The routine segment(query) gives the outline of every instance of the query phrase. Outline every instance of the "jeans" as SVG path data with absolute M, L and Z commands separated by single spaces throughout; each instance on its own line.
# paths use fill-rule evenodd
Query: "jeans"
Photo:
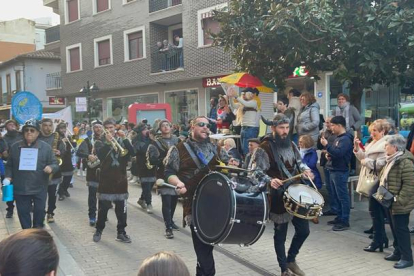
M 43 228 L 44 225 L 45 209 L 47 193 L 46 189 L 38 194 L 32 195 L 14 195 L 16 202 L 17 211 L 19 219 L 22 229 L 27 229 L 32 228 Z M 31 217 L 30 211 L 31 212 L 32 205 L 34 206 L 33 211 L 33 224 Z
M 151 205 L 152 201 L 152 189 L 155 183 L 153 182 L 143 182 L 141 183 L 142 191 L 140 199 L 143 199 L 147 205 Z
M 58 193 L 61 197 L 63 194 L 63 196 L 67 193 L 72 177 L 73 176 L 63 176 L 63 178 L 62 182 L 59 186 L 59 190 Z
M 336 198 L 333 193 L 333 185 L 330 179 L 330 172 L 328 169 L 324 168 L 324 172 L 325 178 L 326 188 L 328 192 L 329 198 L 330 210 L 336 214 L 338 214 L 338 202 Z
M 350 198 L 348 194 L 348 188 L 347 186 L 349 171 L 340 171 L 330 170 L 330 180 L 332 184 L 333 190 L 332 188 L 334 198 L 338 201 L 338 210 L 336 219 L 341 221 L 343 223 L 349 224 L 350 212 Z
M 161 195 L 162 203 L 162 212 L 165 224 L 166 225 L 166 229 L 172 229 L 173 216 L 174 216 L 175 211 L 178 199 L 178 196 L 168 195 Z
M 409 229 L 408 227 L 409 223 L 409 218 L 410 214 L 396 215 L 392 215 L 390 210 L 388 210 L 387 215 L 389 219 L 392 232 L 394 240 L 393 244 L 394 250 L 394 254 L 401 256 L 401 260 L 409 261 L 413 261 L 413 258 L 411 246 L 411 239 Z
M 193 226 L 190 226 L 191 230 L 193 244 L 197 259 L 196 276 L 214 276 L 215 274 L 215 264 L 214 260 L 213 253 L 214 246 L 203 243 L 198 237 L 194 230 Z
M 252 138 L 257 138 L 259 133 L 259 127 L 250 127 L 242 126 L 241 133 L 241 137 L 242 151 L 245 156 L 249 151 L 248 150 L 248 140 Z
M 289 223 L 285 223 L 281 224 L 274 223 L 274 246 L 277 258 L 277 260 L 282 271 L 283 272 L 287 270 L 287 263 L 294 262 L 297 255 L 301 247 L 309 235 L 310 232 L 309 227 L 309 220 L 301 219 L 297 217 L 293 217 L 292 222 L 295 229 L 295 233 L 292 240 L 291 245 L 288 252 L 288 256 L 286 257 L 285 245 L 288 228 Z
M 127 225 L 127 204 L 126 200 L 122 200 L 120 201 L 113 201 L 115 205 L 115 213 L 118 221 L 117 226 L 117 233 L 120 234 L 126 234 L 125 229 Z M 111 201 L 103 200 L 99 200 L 99 205 L 98 218 L 96 226 L 97 231 L 101 232 L 103 231 L 105 227 L 105 223 L 107 219 L 108 210 L 111 208 Z
M 54 210 L 56 209 L 57 191 L 58 185 L 54 184 L 56 185 L 48 185 L 48 192 L 47 190 L 48 196 L 48 205 L 47 214 L 55 215 L 54 214 Z
M 97 204 L 97 187 L 88 186 L 88 215 L 90 219 L 94 219 L 96 218 Z

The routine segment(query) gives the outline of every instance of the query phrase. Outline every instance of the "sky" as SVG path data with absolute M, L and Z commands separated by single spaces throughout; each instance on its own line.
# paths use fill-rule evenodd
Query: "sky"
M 47 7 L 43 6 L 43 0 L 0 0 L 0 21 L 4 21 L 16 19 L 21 18 L 33 19 L 47 17 L 51 17 L 53 25 L 59 24 L 59 16 L 53 13 L 52 8 Z

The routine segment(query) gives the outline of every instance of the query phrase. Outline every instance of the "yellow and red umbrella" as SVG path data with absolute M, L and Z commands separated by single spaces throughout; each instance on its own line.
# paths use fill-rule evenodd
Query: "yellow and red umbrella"
M 235 85 L 239 87 L 246 87 L 257 88 L 260 92 L 269 93 L 270 93 L 276 90 L 275 89 L 266 83 L 266 84 L 263 82 L 258 78 L 250 74 L 243 72 L 239 72 L 241 73 L 236 73 L 223 77 L 219 79 L 219 82 L 224 83 L 231 84 Z

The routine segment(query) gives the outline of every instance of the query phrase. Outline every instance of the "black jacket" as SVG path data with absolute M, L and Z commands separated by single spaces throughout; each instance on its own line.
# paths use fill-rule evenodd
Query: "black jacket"
M 9 157 L 6 166 L 6 171 L 5 178 L 11 178 L 14 186 L 14 193 L 18 195 L 34 195 L 46 190 L 49 182 L 49 175 L 43 171 L 46 166 L 50 166 L 52 169 L 52 173 L 56 173 L 59 169 L 57 161 L 51 147 L 46 143 L 38 139 L 36 142 L 29 146 L 23 141 L 13 144 L 9 151 Z M 19 170 L 21 148 L 38 148 L 38 154 L 37 167 L 36 171 L 23 171 Z

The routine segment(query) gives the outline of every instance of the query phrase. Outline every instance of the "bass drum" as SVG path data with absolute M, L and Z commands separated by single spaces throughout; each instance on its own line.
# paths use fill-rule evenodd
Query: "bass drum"
M 261 236 L 265 228 L 265 223 L 268 218 L 268 204 L 265 192 L 253 193 L 236 192 L 235 188 L 237 187 L 237 181 L 232 181 L 226 176 L 218 172 L 212 172 L 203 178 L 198 186 L 194 196 L 192 208 L 193 212 L 193 223 L 195 232 L 202 242 L 213 245 L 218 244 L 238 244 L 242 246 L 248 246 L 254 244 Z M 251 184 L 250 180 L 244 178 L 243 186 L 247 180 Z

